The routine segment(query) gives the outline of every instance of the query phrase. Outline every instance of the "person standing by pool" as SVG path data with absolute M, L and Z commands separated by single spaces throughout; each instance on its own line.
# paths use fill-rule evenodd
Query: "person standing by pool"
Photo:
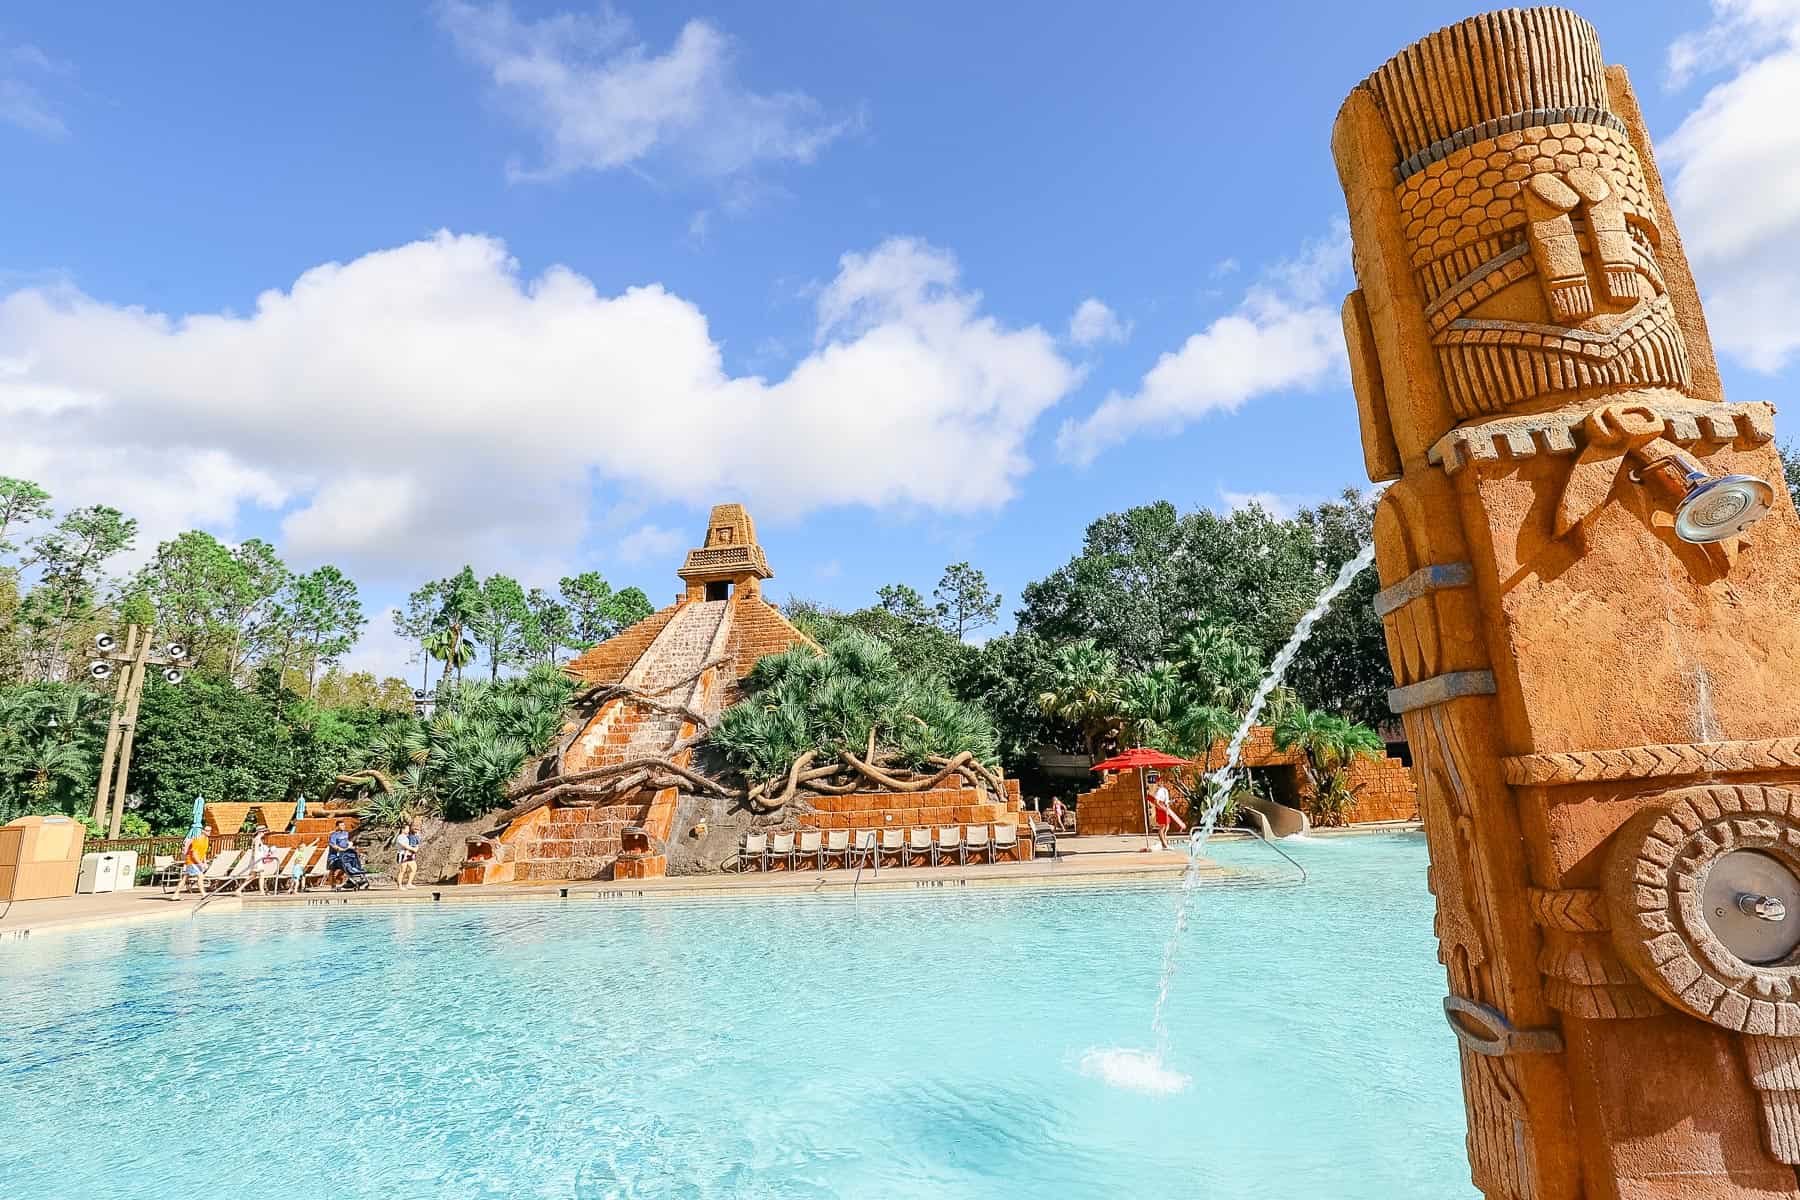
M 251 872 L 255 875 L 260 891 L 270 891 L 276 880 L 277 869 L 280 863 L 280 855 L 277 848 L 267 843 L 266 838 L 269 831 L 266 826 L 258 826 L 254 833 L 249 853 L 251 857 Z
M 416 821 L 409 821 L 395 838 L 396 860 L 396 886 L 402 888 L 413 888 L 417 866 L 416 861 L 421 842 Z
M 191 879 L 195 890 L 201 897 L 205 897 L 204 873 L 210 853 L 210 839 L 203 828 L 194 832 L 183 845 L 183 863 L 172 899 L 179 899 L 185 890 L 187 884 Z
M 1159 773 L 1151 772 L 1147 777 L 1147 782 L 1154 787 L 1149 799 L 1154 817 L 1157 837 L 1162 849 L 1166 850 L 1170 849 L 1167 839 L 1167 832 L 1171 821 L 1185 832 L 1187 827 L 1180 817 L 1175 814 L 1171 806 L 1170 795 L 1166 787 L 1161 783 Z

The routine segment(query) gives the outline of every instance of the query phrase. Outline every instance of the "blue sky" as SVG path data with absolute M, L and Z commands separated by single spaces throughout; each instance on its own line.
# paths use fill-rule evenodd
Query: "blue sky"
M 711 501 L 746 500 L 778 574 L 769 590 L 855 606 L 895 579 L 929 589 L 946 562 L 973 560 L 1009 598 L 1068 557 L 1092 517 L 1153 498 L 1224 507 L 1254 493 L 1291 506 L 1364 482 L 1335 312 L 1350 278 L 1328 130 L 1347 89 L 1404 43 L 1472 10 L 1465 4 L 1313 5 L 811 3 L 619 6 L 459 3 L 113 6 L 22 2 L 0 17 L 0 397 L 0 472 L 38 478 L 65 503 L 112 501 L 143 520 L 142 554 L 182 527 L 273 538 L 298 566 L 334 560 L 359 579 L 372 612 L 467 561 L 541 582 L 590 566 L 665 603 Z M 1800 372 L 1800 132 L 1800 0 L 1731 0 L 1714 4 L 1586 3 L 1611 60 L 1630 67 L 1659 147 L 1735 398 L 1783 398 Z M 379 615 L 356 663 L 401 665 Z

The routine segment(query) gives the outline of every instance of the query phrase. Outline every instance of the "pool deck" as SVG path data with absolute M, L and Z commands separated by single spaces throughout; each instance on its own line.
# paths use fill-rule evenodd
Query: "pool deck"
M 738 874 L 676 876 L 647 880 L 470 886 L 426 885 L 404 890 L 382 885 L 363 892 L 312 891 L 297 896 L 215 895 L 203 902 L 206 913 L 221 914 L 256 907 L 304 906 L 315 909 L 418 904 L 540 902 L 566 899 L 639 900 L 893 892 L 972 887 L 1103 887 L 1173 883 L 1188 865 L 1184 841 L 1169 851 L 1143 852 L 1141 837 L 1066 837 L 1059 840 L 1059 857 L 1008 863 L 861 870 L 807 868 Z M 128 891 L 15 902 L 0 917 L 0 948 L 10 941 L 93 927 L 192 916 L 202 903 L 191 896 L 176 901 L 152 886 Z M 1259 876 L 1263 873 L 1204 862 L 1202 878 L 1227 879 Z M 1416 823 L 1388 823 L 1358 827 L 1360 833 L 1416 828 Z

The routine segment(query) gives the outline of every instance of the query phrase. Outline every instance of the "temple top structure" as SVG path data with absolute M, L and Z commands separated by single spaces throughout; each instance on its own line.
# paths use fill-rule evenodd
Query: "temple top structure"
M 726 503 L 712 507 L 702 547 L 690 550 L 678 575 L 687 585 L 687 600 L 722 600 L 740 588 L 755 593 L 759 592 L 759 581 L 773 576 L 756 536 L 753 520 L 742 504 Z

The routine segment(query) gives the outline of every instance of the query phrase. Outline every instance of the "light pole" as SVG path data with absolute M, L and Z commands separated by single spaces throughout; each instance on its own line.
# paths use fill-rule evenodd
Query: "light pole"
M 96 825 L 107 819 L 108 838 L 119 838 L 138 713 L 147 671 L 152 667 L 161 667 L 165 679 L 173 685 L 184 678 L 179 665 L 189 657 L 185 645 L 170 642 L 160 655 L 151 653 L 155 626 L 141 628 L 135 624 L 128 626 L 123 649 L 110 633 L 100 633 L 94 640 L 99 656 L 89 663 L 89 675 L 101 681 L 120 671 L 103 754 L 93 814 Z

